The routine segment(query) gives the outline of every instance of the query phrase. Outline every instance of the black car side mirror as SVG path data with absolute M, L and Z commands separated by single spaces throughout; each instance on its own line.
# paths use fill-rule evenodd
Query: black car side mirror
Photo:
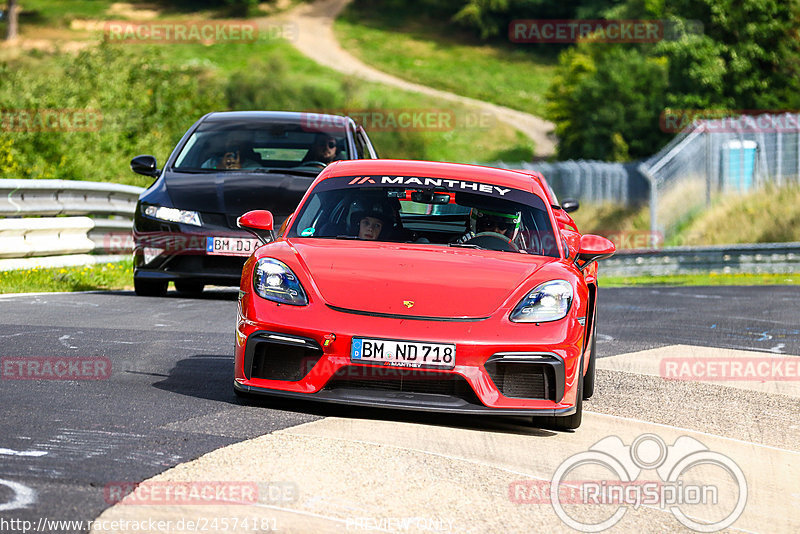
M 564 199 L 561 204 L 561 207 L 565 213 L 570 213 L 578 210 L 580 206 L 579 201 L 575 199 Z
M 131 170 L 136 173 L 147 176 L 154 177 L 158 176 L 159 172 L 157 165 L 157 161 L 155 157 L 151 155 L 140 155 L 132 159 L 130 163 Z

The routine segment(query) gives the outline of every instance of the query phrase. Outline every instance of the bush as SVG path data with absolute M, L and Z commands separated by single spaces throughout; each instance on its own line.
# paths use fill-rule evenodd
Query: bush
M 70 131 L 70 124 L 63 125 L 56 131 L 13 131 L 20 128 L 6 127 L 0 133 L 0 169 L 6 177 L 30 178 L 83 179 L 101 181 L 120 181 L 144 185 L 148 179 L 132 175 L 128 170 L 129 158 L 140 153 L 154 153 L 163 161 L 187 127 L 187 116 L 194 120 L 208 110 L 219 108 L 224 102 L 220 84 L 199 69 L 190 67 L 164 67 L 163 51 L 159 49 L 126 48 L 105 45 L 82 52 L 77 56 L 55 56 L 31 65 L 27 68 L 0 67 L 0 98 L 6 110 L 24 110 L 41 115 L 48 110 L 95 110 L 102 119 L 95 131 Z

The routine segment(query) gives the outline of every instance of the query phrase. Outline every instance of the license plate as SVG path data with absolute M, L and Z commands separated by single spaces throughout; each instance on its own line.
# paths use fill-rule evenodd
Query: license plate
M 353 338 L 351 353 L 351 360 L 359 362 L 374 362 L 394 366 L 419 368 L 420 367 L 430 367 L 448 369 L 453 369 L 455 365 L 455 345 L 395 340 L 360 338 Z
M 248 256 L 258 247 L 258 240 L 245 238 L 219 237 L 207 237 L 206 251 L 208 255 Z

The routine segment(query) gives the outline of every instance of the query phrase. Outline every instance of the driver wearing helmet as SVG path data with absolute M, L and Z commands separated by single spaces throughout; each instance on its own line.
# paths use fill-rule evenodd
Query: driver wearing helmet
M 395 217 L 392 209 L 388 204 L 381 202 L 376 202 L 370 205 L 365 205 L 358 203 L 353 207 L 350 216 L 350 233 L 357 235 L 359 239 L 371 240 L 386 239 L 390 233 Z
M 461 238 L 458 242 L 465 242 L 479 234 L 486 233 L 490 233 L 499 234 L 506 237 L 511 241 L 515 240 L 519 234 L 522 216 L 520 212 L 510 214 L 482 209 L 472 208 L 470 212 L 470 231 Z

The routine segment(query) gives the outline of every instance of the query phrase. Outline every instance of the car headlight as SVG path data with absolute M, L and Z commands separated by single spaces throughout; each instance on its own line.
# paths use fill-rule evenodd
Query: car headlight
M 193 211 L 154 205 L 145 205 L 141 208 L 145 216 L 171 222 L 189 224 L 197 226 L 201 226 L 199 212 Z
M 573 297 L 572 286 L 565 280 L 553 280 L 539 285 L 534 289 L 515 307 L 510 316 L 510 320 L 514 322 L 547 322 L 562 319 L 568 313 Z
M 253 280 L 255 292 L 263 298 L 280 303 L 300 306 L 308 304 L 308 299 L 297 277 L 287 265 L 277 259 L 266 258 L 259 260 L 254 270 Z

